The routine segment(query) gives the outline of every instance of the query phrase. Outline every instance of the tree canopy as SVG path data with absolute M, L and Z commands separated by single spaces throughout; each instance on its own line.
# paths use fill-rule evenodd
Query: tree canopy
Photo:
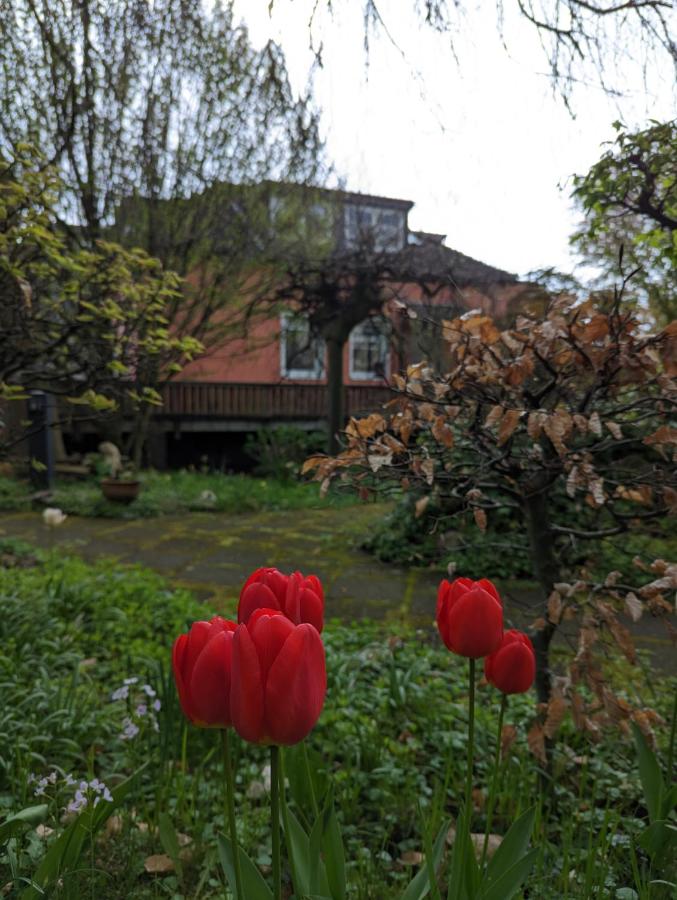
M 664 123 L 653 123 L 643 131 L 629 132 L 620 122 L 614 123 L 617 135 L 588 173 L 575 178 L 574 197 L 584 214 L 584 220 L 572 240 L 583 261 L 601 267 L 601 280 L 606 281 L 618 274 L 620 250 L 623 246 L 624 271 L 636 270 L 632 280 L 633 292 L 638 294 L 650 316 L 660 324 L 666 324 L 677 317 L 677 120 Z
M 120 401 L 157 402 L 152 386 L 144 383 L 142 370 L 147 361 L 158 359 L 167 367 L 189 359 L 201 349 L 195 339 L 170 333 L 166 311 L 180 293 L 181 279 L 140 249 L 130 250 L 103 240 L 90 249 L 71 245 L 55 222 L 54 208 L 60 189 L 59 179 L 32 148 L 19 146 L 13 158 L 0 157 L 0 291 L 3 297 L 0 312 L 0 396 L 6 403 L 24 399 L 30 390 L 45 390 L 68 399 L 72 404 L 97 409 L 110 409 Z M 0 449 L 5 451 L 23 436 L 20 428 L 18 434 L 3 433 Z

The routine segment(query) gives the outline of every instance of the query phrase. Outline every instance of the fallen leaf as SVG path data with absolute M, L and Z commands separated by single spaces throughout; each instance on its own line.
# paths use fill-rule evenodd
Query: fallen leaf
M 159 875 L 164 875 L 174 872 L 174 864 L 171 858 L 165 854 L 155 854 L 146 858 L 144 862 L 144 869 L 148 874 Z

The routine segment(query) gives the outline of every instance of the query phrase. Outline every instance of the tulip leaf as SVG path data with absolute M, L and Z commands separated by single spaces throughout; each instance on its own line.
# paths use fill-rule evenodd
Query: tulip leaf
M 289 834 L 285 836 L 287 842 L 289 856 L 293 860 L 296 877 L 299 883 L 294 885 L 296 893 L 300 896 L 305 896 L 312 892 L 330 893 L 325 867 L 320 858 L 313 860 L 312 854 L 316 849 L 317 843 L 311 848 L 311 841 L 295 815 L 288 808 L 287 813 L 289 825 Z
M 159 835 L 163 848 L 172 861 L 177 874 L 181 881 L 183 877 L 183 868 L 180 856 L 180 848 L 176 831 L 170 818 L 166 812 L 162 812 L 159 816 Z
M 42 804 L 26 808 L 6 819 L 0 826 L 0 846 L 8 840 L 13 837 L 24 829 L 39 823 L 46 817 L 48 810 L 48 804 Z
M 273 895 L 258 869 L 241 847 L 238 847 L 243 890 L 246 900 L 273 900 Z M 219 857 L 233 896 L 237 897 L 232 841 L 222 834 L 218 835 L 218 845 Z
M 475 893 L 479 879 L 478 867 L 473 847 L 466 824 L 465 811 L 462 811 L 457 820 L 457 828 L 456 835 L 453 845 L 451 858 L 448 900 L 474 900 Z
M 341 831 L 334 807 L 333 792 L 333 786 L 331 786 L 327 795 L 324 808 L 320 817 L 322 824 L 322 847 L 324 858 L 324 865 L 330 892 L 333 900 L 345 900 L 346 894 L 345 856 Z
M 534 848 L 521 857 L 511 866 L 505 870 L 492 882 L 483 884 L 476 900 L 511 900 L 519 890 L 521 886 L 528 876 L 535 863 L 540 851 Z
M 651 823 L 661 819 L 662 797 L 664 793 L 664 783 L 656 757 L 648 745 L 644 736 L 635 723 L 631 722 L 638 758 L 639 772 L 645 800 Z
M 639 845 L 652 857 L 677 845 L 677 827 L 673 824 L 664 820 L 659 820 L 644 829 L 638 840 Z
M 488 886 L 499 880 L 513 865 L 523 857 L 526 851 L 534 825 L 536 810 L 532 807 L 522 814 L 511 826 L 493 855 L 488 865 L 484 879 L 484 883 Z
M 431 886 L 427 866 L 421 868 L 411 881 L 399 900 L 423 900 L 431 890 Z M 450 820 L 443 822 L 434 843 L 432 850 L 433 871 L 437 871 L 441 862 L 446 837 L 451 824 Z

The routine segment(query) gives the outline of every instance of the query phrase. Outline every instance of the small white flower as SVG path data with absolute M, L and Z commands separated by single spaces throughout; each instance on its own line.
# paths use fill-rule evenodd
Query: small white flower
M 146 715 L 148 710 L 147 705 L 142 703 L 137 706 L 135 711 L 137 716 L 142 717 Z
M 48 527 L 52 528 L 61 525 L 67 517 L 67 515 L 63 513 L 61 509 L 48 507 L 43 510 L 42 518 L 43 516 L 43 523 Z
M 113 799 L 112 795 L 110 791 L 106 786 L 103 793 L 103 799 L 107 801 L 112 803 Z
M 156 696 L 156 691 L 148 684 L 143 684 L 142 689 L 150 699 Z
M 72 777 L 72 774 L 68 774 L 65 778 L 66 787 L 67 786 L 72 786 L 76 784 L 76 780 Z
M 56 784 L 57 778 L 57 773 L 56 771 L 52 771 L 48 777 L 47 779 L 49 783 L 53 785 Z
M 153 702 L 152 707 L 154 711 L 158 712 L 161 710 L 161 702 L 158 698 Z
M 131 685 L 138 683 L 138 677 L 129 677 L 131 678 L 126 678 L 123 683 L 123 684 L 128 686 Z
M 39 786 L 35 789 L 34 794 L 34 796 L 39 797 L 37 796 L 42 796 L 45 794 L 45 790 L 43 786 Z
M 126 699 L 129 695 L 129 688 L 127 685 L 123 685 L 123 686 L 114 691 L 111 695 L 111 701 L 117 701 Z

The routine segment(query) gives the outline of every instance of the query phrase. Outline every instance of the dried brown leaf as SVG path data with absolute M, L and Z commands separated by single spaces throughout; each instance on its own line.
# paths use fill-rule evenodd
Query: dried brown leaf
M 482 532 L 485 532 L 487 527 L 487 518 L 486 514 L 484 510 L 480 508 L 475 508 L 473 511 L 474 520 L 476 524 Z
M 643 604 L 637 597 L 634 592 L 628 592 L 624 599 L 626 611 L 631 618 L 633 622 L 637 622 L 641 618 L 643 610 Z
M 498 445 L 500 446 L 507 442 L 515 431 L 523 411 L 515 409 L 510 409 L 505 411 L 500 423 L 498 438 Z
M 548 598 L 547 607 L 548 619 L 553 624 L 559 624 L 562 613 L 562 599 L 558 590 L 553 590 Z
M 552 698 L 548 704 L 543 730 L 545 737 L 550 739 L 554 737 L 565 715 L 568 705 L 564 698 L 558 696 Z
M 531 727 L 527 735 L 527 743 L 529 748 L 532 753 L 544 766 L 547 765 L 547 758 L 545 746 L 545 735 L 543 726 L 536 721 Z
M 417 500 L 415 506 L 415 518 L 420 518 L 424 513 L 428 506 L 430 502 L 430 497 L 427 495 Z

